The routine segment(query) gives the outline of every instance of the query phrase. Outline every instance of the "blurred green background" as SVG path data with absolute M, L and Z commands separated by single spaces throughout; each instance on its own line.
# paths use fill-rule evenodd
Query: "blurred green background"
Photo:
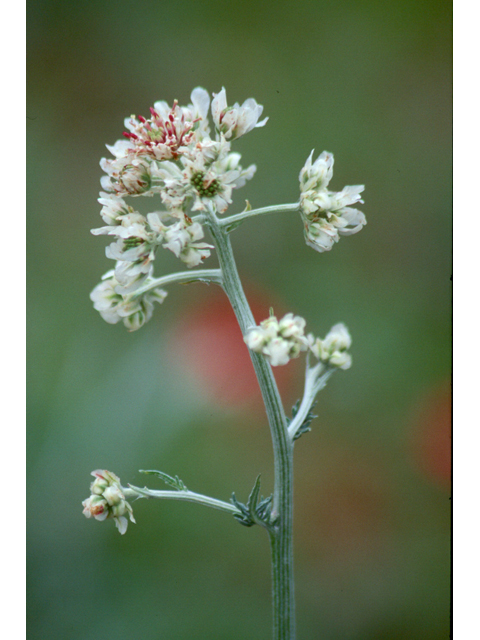
M 111 469 L 125 482 L 144 483 L 138 468 L 158 468 L 181 477 L 189 488 L 227 499 L 233 489 L 243 501 L 261 471 L 266 494 L 272 489 L 272 458 L 267 425 L 239 334 L 219 289 L 198 285 L 170 288 L 168 298 L 144 329 L 130 335 L 122 325 L 108 326 L 93 309 L 88 294 L 111 264 L 104 256 L 104 239 L 91 236 L 88 230 L 101 224 L 97 199 L 104 147 L 122 136 L 124 116 L 147 113 L 158 99 L 188 103 L 191 89 L 199 85 L 217 93 L 225 85 L 230 103 L 255 97 L 271 120 L 237 142 L 245 164 L 256 162 L 258 174 L 236 197 L 230 213 L 241 211 L 247 197 L 254 207 L 297 200 L 298 173 L 312 148 L 334 152 L 336 161 L 332 189 L 364 182 L 367 228 L 321 255 L 305 247 L 299 215 L 283 214 L 246 223 L 232 235 L 239 269 L 259 321 L 273 304 L 278 313 L 292 311 L 306 317 L 308 329 L 323 336 L 335 322 L 345 321 L 353 337 L 353 369 L 337 374 L 320 396 L 313 430 L 296 445 L 295 550 L 299 638 L 306 640 L 442 640 L 449 637 L 450 534 L 449 429 L 450 410 L 451 6 L 444 0 L 244 2 L 182 0 L 149 2 L 31 0 L 28 5 L 29 308 L 29 639 L 34 640 L 269 639 L 271 619 L 268 537 L 258 527 L 246 530 L 225 514 L 190 504 L 141 501 L 135 504 L 136 524 L 120 537 L 112 522 L 87 521 L 81 511 L 94 468 Z M 287 408 L 298 398 L 302 385 L 302 362 L 276 368 Z M 156 274 L 180 268 L 173 255 L 161 251 L 155 263 Z M 204 265 L 216 266 L 214 255 Z

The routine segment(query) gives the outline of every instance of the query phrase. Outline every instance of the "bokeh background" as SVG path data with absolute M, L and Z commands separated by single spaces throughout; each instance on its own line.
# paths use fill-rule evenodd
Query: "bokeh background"
M 124 116 L 145 113 L 158 98 L 187 104 L 192 87 L 199 85 L 216 92 L 225 86 L 230 103 L 255 97 L 271 120 L 236 143 L 246 163 L 257 163 L 257 177 L 237 194 L 231 213 L 242 210 L 247 197 L 254 207 L 297 200 L 299 171 L 312 148 L 334 152 L 336 161 L 332 188 L 339 190 L 346 184 L 365 183 L 366 228 L 322 255 L 305 246 L 299 216 L 283 214 L 247 223 L 232 234 L 238 265 L 258 322 L 272 305 L 279 315 L 291 310 L 307 318 L 309 330 L 323 336 L 334 323 L 344 321 L 353 335 L 353 369 L 336 374 L 320 396 L 313 430 L 296 445 L 295 547 L 299 638 L 314 640 L 442 640 L 449 637 L 450 556 L 451 48 L 451 6 L 446 0 L 244 2 L 179 0 L 154 2 L 30 0 L 28 21 L 29 293 L 29 639 L 34 640 L 269 639 L 271 616 L 268 538 L 261 529 L 244 529 L 226 515 L 192 504 L 141 501 L 135 504 L 136 524 L 122 537 L 112 524 L 86 520 L 80 511 L 94 468 L 112 469 L 125 482 L 144 483 L 138 468 L 158 468 L 181 477 L 189 487 L 227 500 L 232 490 L 243 500 L 261 471 L 265 494 L 272 489 L 272 457 L 268 428 L 239 331 L 219 289 L 198 284 L 169 288 L 169 296 L 142 331 L 129 334 L 122 325 L 108 326 L 93 309 L 88 294 L 111 264 L 104 256 L 105 241 L 88 233 L 99 224 L 99 159 L 122 133 Z M 299 397 L 302 385 L 302 362 L 275 369 L 287 408 Z M 172 254 L 160 251 L 155 272 L 169 272 L 179 266 Z

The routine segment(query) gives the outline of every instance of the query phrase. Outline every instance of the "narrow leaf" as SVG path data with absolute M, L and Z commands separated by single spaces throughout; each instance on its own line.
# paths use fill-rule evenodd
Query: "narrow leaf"
M 260 489 L 260 481 L 261 475 L 259 474 L 256 479 L 254 486 L 249 496 L 247 503 L 247 507 L 250 514 L 254 514 L 257 506 Z

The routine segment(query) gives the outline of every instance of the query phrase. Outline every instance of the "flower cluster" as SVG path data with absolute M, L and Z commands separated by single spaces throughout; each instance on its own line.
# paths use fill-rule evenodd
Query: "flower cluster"
M 350 368 L 352 361 L 351 355 L 346 350 L 350 348 L 352 340 L 348 330 L 343 323 L 338 323 L 332 327 L 330 331 L 324 339 L 316 338 L 311 334 L 307 336 L 310 350 L 318 360 L 331 367 L 336 367 L 344 370 Z
M 265 355 L 272 366 L 275 366 L 287 364 L 291 358 L 295 358 L 299 356 L 301 352 L 308 350 L 308 341 L 304 334 L 305 320 L 288 312 L 279 322 L 274 315 L 261 322 L 259 326 L 250 328 L 244 337 L 244 341 L 251 350 Z
M 312 164 L 313 150 L 299 174 L 300 188 L 300 209 L 303 222 L 305 239 L 307 244 L 319 252 L 329 251 L 341 235 L 352 235 L 361 230 L 366 223 L 365 215 L 357 209 L 350 207 L 358 202 L 363 202 L 360 195 L 364 189 L 364 185 L 347 186 L 340 192 L 331 192 L 327 188 L 333 175 L 334 158 L 332 154 L 325 151 Z
M 124 138 L 107 147 L 113 158 L 102 158 L 100 165 L 106 175 L 101 178 L 102 191 L 99 200 L 102 207 L 101 215 L 106 226 L 92 230 L 92 234 L 112 236 L 113 241 L 106 249 L 107 257 L 116 261 L 113 276 L 110 271 L 90 295 L 96 307 L 108 322 L 118 322 L 121 318 L 130 330 L 138 329 L 151 317 L 152 300 L 162 301 L 166 293 L 146 292 L 135 296 L 138 290 L 153 280 L 153 263 L 159 245 L 171 251 L 190 268 L 198 265 L 209 256 L 212 245 L 202 242 L 204 232 L 199 220 L 192 220 L 191 213 L 211 208 L 217 213 L 223 213 L 232 201 L 232 190 L 242 187 L 255 174 L 255 165 L 242 169 L 240 154 L 231 151 L 231 141 L 257 127 L 263 126 L 267 119 L 258 122 L 264 108 L 253 99 L 248 99 L 241 105 L 228 106 L 225 89 L 214 96 L 211 106 L 213 136 L 209 121 L 210 97 L 205 89 L 198 87 L 192 91 L 190 105 L 180 107 L 176 100 L 171 107 L 165 101 L 156 102 L 150 110 L 150 117 L 132 116 L 126 119 Z M 123 200 L 128 196 L 151 196 L 160 195 L 163 209 L 144 216 Z
M 341 323 L 334 326 L 324 340 L 315 337 L 311 334 L 305 335 L 304 331 L 306 323 L 304 319 L 289 312 L 280 321 L 273 315 L 261 322 L 259 326 L 251 327 L 244 336 L 244 341 L 252 351 L 263 354 L 272 366 L 284 365 L 288 363 L 290 359 L 297 358 L 301 352 L 309 350 L 320 362 L 331 367 L 347 369 L 351 366 L 351 356 L 346 351 L 351 345 L 351 337 L 346 327 Z
M 104 320 L 110 324 L 115 324 L 122 320 L 129 331 L 134 331 L 140 328 L 153 316 L 154 302 L 162 303 L 168 293 L 160 288 L 153 288 L 141 295 L 134 293 L 122 295 L 116 291 L 123 289 L 115 276 L 115 272 L 111 270 L 104 275 L 101 283 L 97 285 L 91 293 L 90 297 L 94 304 L 94 308 L 99 311 Z
M 120 484 L 120 479 L 113 473 L 106 470 L 95 470 L 90 474 L 96 478 L 90 485 L 91 496 L 82 503 L 84 508 L 83 513 L 88 518 L 94 517 L 96 519 L 102 521 L 108 518 L 113 518 L 116 526 L 122 535 L 126 532 L 128 524 L 127 514 L 131 522 L 135 523 L 131 506 L 126 500 Z

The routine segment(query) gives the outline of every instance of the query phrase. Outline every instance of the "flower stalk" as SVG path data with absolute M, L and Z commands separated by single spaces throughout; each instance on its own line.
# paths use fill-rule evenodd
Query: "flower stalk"
M 153 490 L 146 487 L 142 488 L 129 484 L 127 489 L 123 491 L 126 497 L 137 497 L 175 500 L 193 502 L 235 515 L 242 516 L 241 511 L 232 504 L 188 490 L 181 490 L 177 491 L 169 490 Z
M 253 351 L 249 351 L 264 401 L 272 438 L 274 458 L 274 482 L 273 505 L 271 515 L 274 525 L 270 530 L 272 557 L 274 640 L 295 640 L 295 614 L 293 560 L 293 445 L 288 433 L 286 418 L 280 396 L 271 367 L 264 357 Z M 206 216 L 206 223 L 210 230 L 218 257 L 223 279 L 223 287 L 229 299 L 243 334 L 256 324 L 242 286 L 236 266 L 229 236 L 220 223 L 214 211 L 211 207 Z

